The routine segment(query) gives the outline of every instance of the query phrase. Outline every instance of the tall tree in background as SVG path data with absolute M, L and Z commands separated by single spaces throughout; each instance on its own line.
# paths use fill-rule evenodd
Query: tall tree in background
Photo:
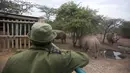
M 18 14 L 22 14 L 28 12 L 30 12 L 31 9 L 37 5 L 30 2 L 27 2 L 19 0 L 12 0 L 14 1 L 10 0 L 0 0 L 0 12 L 4 12 Z
M 54 16 L 55 16 L 56 12 L 56 9 L 55 8 L 51 8 L 46 6 L 38 6 L 37 8 L 41 10 L 41 12 L 44 12 L 45 14 L 45 16 L 44 16 L 47 22 L 51 22 L 51 19 L 50 18 Z

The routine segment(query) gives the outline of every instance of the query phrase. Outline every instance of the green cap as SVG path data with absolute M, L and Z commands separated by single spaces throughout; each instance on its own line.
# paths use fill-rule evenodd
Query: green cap
M 32 25 L 31 30 L 32 31 L 28 33 L 28 35 L 29 39 L 37 42 L 43 43 L 52 41 L 54 38 L 55 40 L 55 38 L 57 35 L 55 31 L 53 31 L 51 25 L 50 25 L 46 23 L 44 23 L 36 22 L 36 23 Z

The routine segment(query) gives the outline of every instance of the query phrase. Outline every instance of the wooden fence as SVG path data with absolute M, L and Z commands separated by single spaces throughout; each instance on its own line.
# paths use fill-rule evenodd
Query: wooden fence
M 23 20 L 0 20 L 0 26 L 1 24 L 0 29 L 1 27 L 0 34 L 0 48 L 3 49 L 11 49 L 15 48 L 16 49 L 20 49 L 29 48 L 30 46 L 30 41 L 27 36 L 27 33 L 30 32 L 32 24 L 36 22 L 34 21 L 29 21 L 25 20 L 27 21 Z

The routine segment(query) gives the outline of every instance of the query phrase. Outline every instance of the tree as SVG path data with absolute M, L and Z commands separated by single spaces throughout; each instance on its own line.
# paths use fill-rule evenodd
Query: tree
M 97 30 L 95 29 L 97 25 L 98 26 L 99 21 L 97 19 L 98 17 L 96 13 L 98 12 L 95 10 L 93 10 L 88 7 L 82 7 L 78 5 L 80 4 L 77 4 L 72 1 L 69 2 L 65 3 L 58 8 L 56 17 L 55 22 L 57 22 L 56 26 L 57 25 L 60 26 L 60 29 L 71 32 L 73 35 L 73 45 L 75 46 L 76 43 L 78 38 L 83 35 L 88 34 L 93 32 L 93 30 Z
M 46 6 L 38 6 L 37 8 L 41 10 L 41 12 L 44 12 L 45 13 L 45 17 L 46 21 L 49 21 L 47 22 L 52 21 L 50 19 L 52 15 L 53 17 L 56 13 L 56 9 L 55 8 L 51 8 Z
M 22 14 L 28 12 L 34 7 L 37 5 L 30 2 L 21 1 L 17 0 L 11 1 L 13 0 L 1 0 L 0 3 L 0 11 L 3 12 L 11 13 L 18 14 Z
M 102 23 L 102 25 L 101 25 L 104 31 L 103 34 L 104 32 L 103 36 L 104 35 L 102 42 L 104 43 L 104 42 L 106 35 L 108 32 L 112 32 L 112 31 L 114 28 L 119 26 L 122 22 L 122 20 L 120 19 L 113 19 L 105 17 L 104 16 Z

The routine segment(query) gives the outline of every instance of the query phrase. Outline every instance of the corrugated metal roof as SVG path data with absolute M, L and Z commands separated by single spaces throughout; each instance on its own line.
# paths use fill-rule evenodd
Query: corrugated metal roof
M 17 19 L 30 20 L 37 20 L 38 18 L 39 17 L 28 16 L 15 14 L 8 13 L 2 12 L 0 12 L 0 17 L 6 17 L 10 18 Z

